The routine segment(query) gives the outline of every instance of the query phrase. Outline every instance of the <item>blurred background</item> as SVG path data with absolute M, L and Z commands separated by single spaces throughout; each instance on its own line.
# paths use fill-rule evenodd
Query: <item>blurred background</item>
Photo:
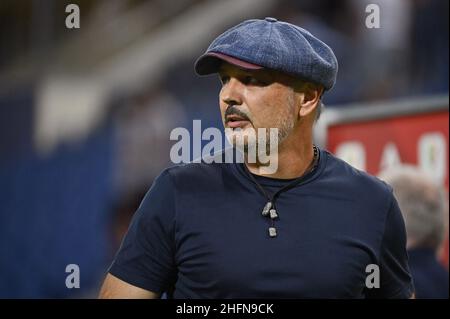
M 246 19 L 270 16 L 302 26 L 331 46 L 340 62 L 336 87 L 324 96 L 326 110 L 317 129 L 317 142 L 359 168 L 376 175 L 382 168 L 400 163 L 415 164 L 430 173 L 438 185 L 448 189 L 448 138 L 449 2 L 445 0 L 281 0 L 147 0 L 1 0 L 0 9 L 0 298 L 76 298 L 95 297 L 102 279 L 127 228 L 130 219 L 153 180 L 163 168 L 170 166 L 169 151 L 174 142 L 168 137 L 174 127 L 191 128 L 193 119 L 202 119 L 202 127 L 222 127 L 218 106 L 219 80 L 215 77 L 196 77 L 193 68 L 194 62 L 214 38 L 228 28 Z M 65 284 L 67 264 L 77 264 L 80 269 L 80 289 L 68 289 Z M 366 6 L 372 2 L 380 7 L 380 29 L 366 28 Z M 67 29 L 65 7 L 72 2 L 80 8 L 80 28 Z M 444 269 L 448 269 L 448 240 L 436 255 Z M 448 223 L 448 209 L 443 222 Z

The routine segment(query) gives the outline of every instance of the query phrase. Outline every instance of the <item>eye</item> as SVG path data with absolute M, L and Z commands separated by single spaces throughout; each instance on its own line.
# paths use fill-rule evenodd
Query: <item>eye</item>
M 245 76 L 242 81 L 244 84 L 249 85 L 261 86 L 265 86 L 268 84 L 252 76 Z
M 230 77 L 226 75 L 221 75 L 220 78 L 220 80 L 222 84 L 223 85 L 227 83 L 228 83 Z

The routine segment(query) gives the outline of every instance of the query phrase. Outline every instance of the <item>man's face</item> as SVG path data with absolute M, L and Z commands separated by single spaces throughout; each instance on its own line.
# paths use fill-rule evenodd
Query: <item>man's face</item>
M 244 138 L 244 152 L 251 148 L 258 147 L 258 128 L 266 128 L 266 152 L 269 152 L 269 128 L 278 128 L 278 144 L 282 143 L 285 138 L 292 132 L 298 117 L 298 111 L 295 105 L 297 94 L 292 87 L 292 79 L 278 72 L 263 69 L 259 70 L 245 70 L 224 62 L 219 71 L 219 75 L 222 83 L 222 88 L 219 95 L 220 108 L 224 127 L 233 131 L 227 138 L 236 147 L 236 137 Z M 257 136 L 256 140 L 249 138 L 253 133 Z

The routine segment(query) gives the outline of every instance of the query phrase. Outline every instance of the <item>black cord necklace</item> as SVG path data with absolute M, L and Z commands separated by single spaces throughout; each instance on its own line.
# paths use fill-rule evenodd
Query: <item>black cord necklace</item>
M 250 178 L 256 185 L 262 194 L 266 197 L 267 201 L 262 211 L 262 216 L 270 218 L 271 222 L 271 227 L 268 228 L 269 236 L 273 238 L 277 236 L 277 231 L 275 227 L 275 219 L 279 218 L 275 204 L 276 200 L 281 193 L 301 184 L 303 181 L 303 177 L 315 170 L 318 164 L 319 154 L 317 147 L 313 145 L 314 154 L 312 162 L 308 168 L 301 176 L 290 183 L 282 187 L 278 190 L 272 195 L 271 195 L 265 190 L 263 186 L 259 184 L 255 177 L 249 170 L 244 163 L 244 168 L 247 174 Z

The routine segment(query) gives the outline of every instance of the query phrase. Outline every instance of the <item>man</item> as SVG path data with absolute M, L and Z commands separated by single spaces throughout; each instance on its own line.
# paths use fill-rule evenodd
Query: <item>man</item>
M 278 129 L 277 171 L 268 173 L 262 169 L 268 165 L 258 158 L 252 162 L 245 155 L 245 163 L 192 163 L 166 169 L 155 181 L 134 217 L 128 232 L 105 280 L 100 296 L 107 298 L 157 298 L 164 292 L 172 298 L 362 298 L 366 297 L 407 298 L 414 294 L 407 264 L 405 229 L 400 211 L 389 187 L 377 179 L 357 170 L 312 144 L 312 132 L 323 92 L 333 87 L 337 72 L 337 61 L 331 49 L 304 29 L 272 18 L 261 20 L 248 20 L 226 31 L 212 42 L 205 54 L 197 60 L 195 67 L 199 75 L 218 73 L 223 84 L 219 96 L 220 109 L 230 142 L 246 154 L 255 149 L 276 150 L 270 143 L 261 145 L 260 139 L 250 138 L 253 130 L 274 128 Z M 379 285 L 366 287 L 368 275 L 377 276 Z M 366 272 L 367 266 L 373 264 L 379 268 L 380 274 Z M 245 144 L 237 144 L 238 137 L 244 137 Z
M 405 220 L 407 235 L 407 246 L 411 271 L 414 282 L 416 298 L 422 299 L 427 298 L 436 298 L 449 299 L 449 277 L 448 272 L 439 262 L 437 258 L 438 251 L 442 247 L 448 223 L 448 201 L 443 189 L 435 184 L 425 175 L 416 168 L 408 165 L 403 165 L 386 170 L 380 174 L 380 178 L 392 186 Z

